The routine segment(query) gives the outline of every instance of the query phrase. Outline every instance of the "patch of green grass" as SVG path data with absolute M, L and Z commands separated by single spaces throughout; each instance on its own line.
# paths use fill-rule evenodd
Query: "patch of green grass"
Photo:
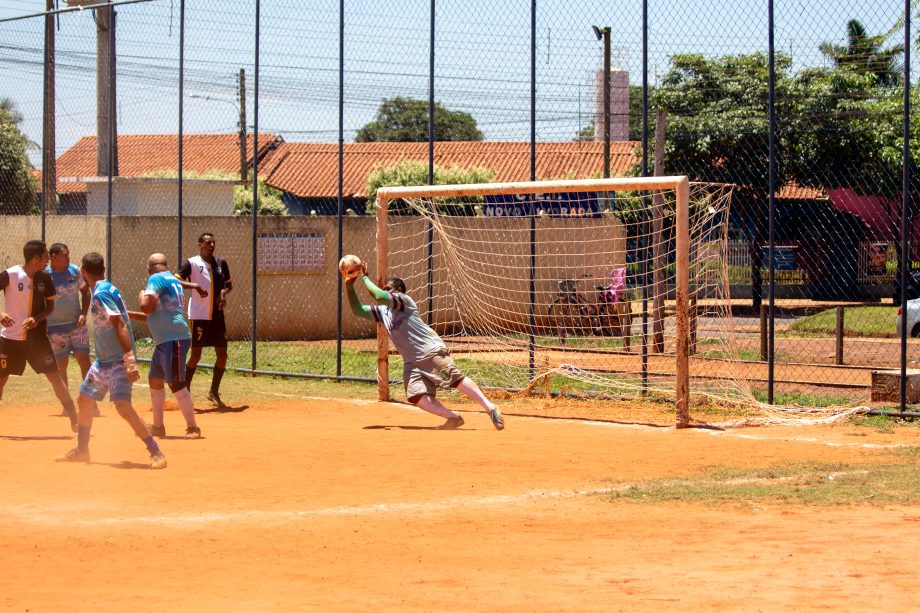
M 903 427 L 920 427 L 920 420 L 910 418 L 902 419 L 894 416 L 880 415 L 856 415 L 849 420 L 852 425 L 876 429 L 881 432 L 891 432 L 893 429 Z M 892 411 L 897 411 L 895 407 Z
M 736 352 L 723 349 L 714 349 L 703 352 L 698 352 L 694 357 L 713 359 L 736 360 L 756 362 L 761 361 L 761 357 L 759 351 L 747 349 L 741 349 Z M 776 361 L 781 361 L 779 352 L 776 355 Z
M 920 499 L 920 452 L 916 446 L 892 453 L 897 457 L 896 462 L 866 466 L 862 465 L 810 462 L 755 469 L 740 469 L 719 467 L 698 476 L 682 479 L 652 480 L 625 486 L 600 495 L 607 500 L 657 504 L 663 502 L 688 502 L 703 504 L 734 502 L 749 504 L 753 502 L 825 506 L 870 504 L 875 505 L 898 504 L 916 504 Z
M 845 407 L 857 405 L 857 400 L 848 396 L 835 396 L 812 394 L 800 392 L 775 392 L 773 400 L 774 405 L 792 405 L 804 407 L 826 408 L 827 407 Z M 768 395 L 767 390 L 759 389 L 752 390 L 754 396 L 759 402 L 767 403 L 768 399 Z
M 864 337 L 887 338 L 896 337 L 896 309 L 889 306 L 861 306 L 844 308 L 844 335 L 848 337 Z M 798 335 L 810 335 L 826 337 L 836 335 L 836 309 L 832 308 L 798 320 L 789 328 Z
M 336 376 L 336 348 L 333 344 L 328 345 L 279 342 L 257 342 L 256 359 L 256 370 Z M 369 345 L 369 349 L 364 351 L 345 346 L 342 350 L 342 376 L 374 378 L 376 374 L 376 350 Z M 250 369 L 252 365 L 251 356 L 251 343 L 247 341 L 233 341 L 228 344 L 228 368 Z M 137 339 L 138 358 L 149 359 L 153 353 L 154 345 L 149 338 Z M 391 356 L 390 363 L 391 376 L 402 372 L 402 359 L 398 356 Z M 212 349 L 204 348 L 201 363 L 212 364 L 214 356 Z

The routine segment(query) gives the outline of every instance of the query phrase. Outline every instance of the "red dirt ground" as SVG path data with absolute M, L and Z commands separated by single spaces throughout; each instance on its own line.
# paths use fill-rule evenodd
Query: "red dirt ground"
M 868 463 L 886 461 L 881 445 L 920 444 L 918 428 L 900 428 L 885 432 L 853 427 L 763 428 L 721 432 L 515 416 L 513 402 L 506 403 L 507 430 L 496 433 L 484 413 L 464 412 L 467 424 L 461 431 L 434 431 L 438 419 L 400 405 L 343 400 L 271 399 L 263 396 L 242 412 L 200 415 L 204 440 L 163 439 L 170 467 L 163 471 L 147 471 L 143 446 L 107 403 L 93 430 L 92 465 L 57 464 L 51 460 L 74 445 L 64 419 L 4 402 L 0 409 L 0 608 L 18 611 L 94 610 L 285 611 L 521 611 L 872 610 L 905 611 L 915 608 L 920 544 L 920 509 L 905 507 L 799 507 L 780 504 L 645 504 L 606 501 L 590 492 L 646 479 L 695 474 L 715 465 L 750 467 L 804 460 Z M 182 433 L 181 415 L 167 412 L 167 431 Z

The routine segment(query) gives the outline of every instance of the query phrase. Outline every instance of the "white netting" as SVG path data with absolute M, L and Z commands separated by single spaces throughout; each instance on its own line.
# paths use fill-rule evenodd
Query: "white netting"
M 484 386 L 534 392 L 595 394 L 615 398 L 651 397 L 675 399 L 677 362 L 676 289 L 676 194 L 675 190 L 601 191 L 555 193 L 403 198 L 388 202 L 388 273 L 403 278 L 423 317 L 445 339 L 461 369 Z M 766 377 L 766 364 L 743 361 L 731 316 L 726 259 L 727 232 L 732 186 L 718 184 L 691 184 L 689 208 L 690 397 L 753 408 L 759 421 L 791 423 L 823 421 L 853 411 L 835 408 L 803 411 L 798 407 L 768 407 L 755 399 L 749 380 Z

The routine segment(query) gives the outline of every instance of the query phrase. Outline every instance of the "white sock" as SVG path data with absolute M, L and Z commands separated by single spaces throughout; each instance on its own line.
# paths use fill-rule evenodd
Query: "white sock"
M 197 427 L 196 419 L 194 409 L 193 400 L 187 387 L 185 387 L 173 394 L 176 400 L 189 428 Z
M 165 388 L 159 389 L 150 389 L 151 394 L 153 418 L 153 425 L 161 428 L 164 424 L 164 407 L 166 395 Z
M 488 400 L 475 382 L 468 377 L 465 377 L 456 388 L 459 391 L 482 406 L 487 411 L 494 411 L 495 405 Z
M 424 395 L 416 402 L 416 406 L 430 413 L 449 419 L 458 417 L 458 415 L 448 409 L 438 400 L 436 398 L 429 395 Z

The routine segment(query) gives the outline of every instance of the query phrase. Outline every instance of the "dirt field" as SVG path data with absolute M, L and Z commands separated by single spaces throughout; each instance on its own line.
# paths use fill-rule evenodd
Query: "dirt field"
M 920 508 L 875 507 L 815 508 L 753 504 L 716 506 L 607 502 L 595 493 L 646 479 L 694 474 L 714 465 L 749 467 L 804 460 L 868 463 L 884 461 L 884 446 L 920 443 L 918 428 L 899 428 L 886 432 L 850 427 L 768 428 L 721 431 L 515 416 L 513 401 L 506 404 L 507 429 L 496 433 L 484 413 L 464 412 L 467 424 L 461 431 L 435 431 L 437 419 L 402 405 L 260 395 L 244 411 L 200 414 L 204 440 L 165 439 L 161 443 L 170 463 L 166 471 L 147 471 L 145 449 L 106 402 L 93 430 L 92 464 L 58 464 L 51 460 L 75 444 L 65 421 L 50 410 L 15 405 L 8 397 L 0 408 L 0 608 L 18 611 L 92 610 L 97 611 L 219 610 L 254 611 L 523 611 L 870 610 L 905 611 L 915 608 L 920 544 Z M 178 435 L 184 430 L 180 414 L 167 412 L 167 431 Z

